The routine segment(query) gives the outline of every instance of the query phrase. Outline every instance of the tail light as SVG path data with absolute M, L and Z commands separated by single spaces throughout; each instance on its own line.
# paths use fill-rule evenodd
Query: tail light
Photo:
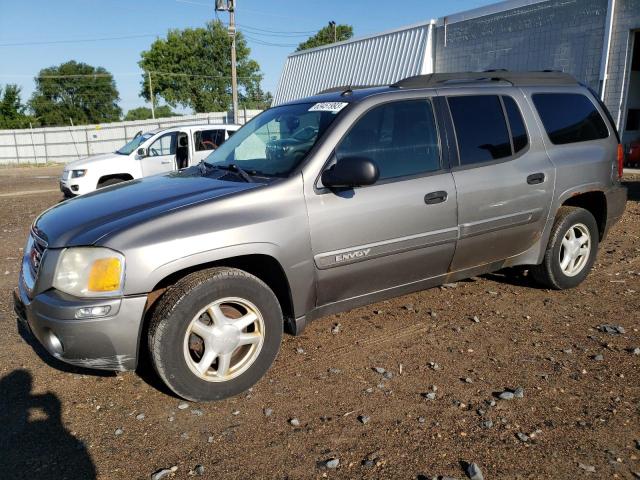
M 618 178 L 621 179 L 623 175 L 624 164 L 624 160 L 625 156 L 623 146 L 620 144 L 618 144 L 617 154 L 618 174 Z

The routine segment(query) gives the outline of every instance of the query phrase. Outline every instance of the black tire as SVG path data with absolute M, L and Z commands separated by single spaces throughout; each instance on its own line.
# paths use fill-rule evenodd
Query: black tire
M 284 321 L 279 302 L 270 288 L 258 278 L 241 270 L 223 267 L 217 267 L 190 274 L 169 288 L 163 295 L 153 313 L 148 330 L 148 341 L 151 360 L 157 373 L 164 382 L 176 395 L 191 401 L 210 401 L 219 400 L 239 394 L 254 385 L 267 371 L 277 356 L 282 338 Z M 260 312 L 264 321 L 264 341 L 256 359 L 242 374 L 225 382 L 211 382 L 197 376 L 188 365 L 183 352 L 185 334 L 193 318 L 211 302 L 226 297 L 239 297 L 249 300 Z
M 98 185 L 98 189 L 106 187 L 124 182 L 126 180 L 119 178 L 111 178 L 106 180 L 99 183 Z
M 545 287 L 560 290 L 573 288 L 582 283 L 589 273 L 596 259 L 599 243 L 599 230 L 595 219 L 591 213 L 583 208 L 562 206 L 557 213 L 542 264 L 531 267 L 530 272 L 535 281 Z M 560 264 L 560 255 L 563 239 L 571 227 L 583 224 L 588 230 L 590 238 L 590 248 L 589 255 L 581 270 L 573 276 L 566 275 Z

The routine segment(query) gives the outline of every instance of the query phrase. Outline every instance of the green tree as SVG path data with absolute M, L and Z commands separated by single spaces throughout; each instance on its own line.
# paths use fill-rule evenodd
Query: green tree
M 296 51 L 300 51 L 350 39 L 353 35 L 353 26 L 341 24 L 334 27 L 334 23 L 330 23 L 321 29 L 314 35 L 305 41 L 299 44 Z
M 3 90 L 0 86 L 0 129 L 11 129 L 24 128 L 28 127 L 31 117 L 25 114 L 26 107 L 22 103 L 20 93 L 20 87 L 14 84 L 7 84 Z
M 36 88 L 29 103 L 30 108 L 38 119 L 41 125 L 48 126 L 68 125 L 71 118 L 75 124 L 88 124 L 118 121 L 122 112 L 118 105 L 119 95 L 113 76 L 104 68 L 73 61 L 69 61 L 60 65 L 42 69 L 35 79 Z
M 152 112 L 150 108 L 146 107 L 139 107 L 128 111 L 124 119 L 124 120 L 128 121 L 141 120 L 147 120 L 152 118 Z M 161 106 L 155 107 L 155 118 L 164 118 L 168 117 L 179 116 L 179 114 L 171 110 L 170 106 L 165 105 Z
M 155 96 L 159 96 L 172 107 L 180 106 L 192 108 L 197 113 L 216 111 L 227 111 L 231 105 L 231 60 L 230 56 L 231 40 L 225 27 L 219 22 L 210 22 L 203 28 L 190 28 L 182 30 L 169 30 L 166 39 L 155 40 L 148 51 L 142 51 L 139 65 L 145 73 L 141 85 L 141 96 L 150 101 L 148 71 L 151 75 L 152 87 Z M 240 106 L 253 108 L 260 103 L 264 103 L 269 100 L 259 87 L 262 77 L 258 63 L 250 57 L 250 50 L 242 34 L 238 32 L 236 40 L 237 70 Z

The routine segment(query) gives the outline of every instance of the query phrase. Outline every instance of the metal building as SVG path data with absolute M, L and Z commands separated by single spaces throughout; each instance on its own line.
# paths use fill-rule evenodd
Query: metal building
M 568 72 L 600 93 L 616 121 L 625 143 L 640 137 L 640 0 L 508 0 L 388 32 L 292 54 L 287 59 L 274 100 L 276 104 L 309 95 L 326 88 L 342 85 L 369 85 L 386 84 L 417 73 L 468 71 L 481 71 L 490 69 L 529 70 L 553 69 Z
M 311 95 L 323 89 L 344 85 L 385 85 L 413 75 L 433 73 L 433 64 L 432 45 L 434 22 L 428 21 L 371 36 L 348 40 L 330 45 L 293 53 L 287 59 L 272 104 L 277 105 L 295 99 Z

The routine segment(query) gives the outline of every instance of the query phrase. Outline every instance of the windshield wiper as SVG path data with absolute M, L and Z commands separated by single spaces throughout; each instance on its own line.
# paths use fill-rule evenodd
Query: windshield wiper
M 222 165 L 214 165 L 207 162 L 203 160 L 201 163 L 201 170 L 203 174 L 206 173 L 206 168 L 218 169 L 230 172 L 235 173 L 248 183 L 254 183 L 250 173 L 249 173 L 240 167 L 236 164 Z M 251 173 L 254 174 L 253 170 Z
M 251 177 L 249 173 L 240 167 L 236 164 L 231 164 L 227 167 L 229 171 L 233 171 L 237 173 L 248 183 L 254 183 L 254 181 Z

